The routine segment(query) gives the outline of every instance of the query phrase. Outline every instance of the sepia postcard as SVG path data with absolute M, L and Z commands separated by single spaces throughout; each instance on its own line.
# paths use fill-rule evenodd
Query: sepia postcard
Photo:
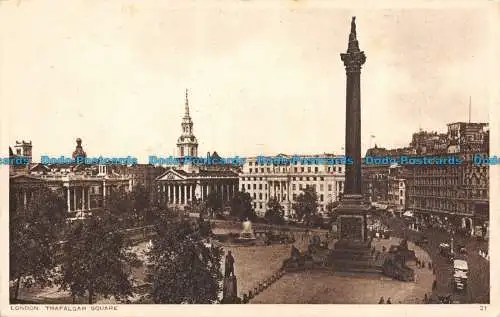
M 0 0 L 0 224 L 2 237 L 0 287 L 0 315 L 5 316 L 364 316 L 381 315 L 499 316 L 498 236 L 500 140 L 500 3 L 496 1 L 455 1 L 199 0 Z

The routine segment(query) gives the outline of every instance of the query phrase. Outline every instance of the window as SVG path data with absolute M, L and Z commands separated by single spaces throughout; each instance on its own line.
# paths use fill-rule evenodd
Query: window
M 342 167 L 338 167 L 338 172 L 341 173 L 342 171 Z
M 264 173 L 264 168 L 259 169 L 261 170 L 261 173 Z
M 304 167 L 301 167 L 301 172 L 304 172 L 305 168 L 304 170 Z
M 262 200 L 262 193 L 259 193 L 259 199 Z
M 299 190 L 302 190 L 302 184 L 299 184 Z
M 310 181 L 310 177 L 306 177 L 306 180 L 309 181 Z
M 259 165 L 257 160 L 255 163 L 255 166 L 258 166 Z
M 327 172 L 331 172 L 331 167 L 327 167 Z
M 313 180 L 316 181 L 318 179 L 315 177 L 313 177 Z
M 254 191 L 256 188 L 256 184 L 254 182 L 253 187 Z
M 251 187 L 249 183 L 247 185 L 247 189 L 250 189 Z
M 403 190 L 400 190 L 400 196 L 403 196 Z
M 296 194 L 293 194 L 293 200 L 296 200 L 296 196 L 297 198 Z
M 265 185 L 265 189 L 269 188 L 268 187 L 267 182 Z
M 328 191 L 332 191 L 332 184 L 328 184 Z
M 296 184 L 292 184 L 292 189 L 295 190 L 296 190 Z
M 298 172 L 298 168 L 296 167 L 294 167 L 294 172 L 297 173 Z
M 315 167 L 315 173 L 318 173 L 318 167 Z
M 311 167 L 308 167 L 308 173 L 311 173 Z
M 298 180 L 302 181 L 303 179 L 303 177 L 299 177 L 301 178 Z
M 320 180 L 323 181 L 324 181 L 324 177 L 320 177 Z
M 285 201 L 286 199 L 286 194 L 283 194 L 283 196 L 282 200 Z
M 262 184 L 259 184 L 259 189 L 262 190 Z
M 268 174 L 269 173 L 271 172 L 271 171 L 269 167 L 267 169 Z
M 323 191 L 324 189 L 324 185 L 322 184 L 320 184 L 320 191 Z
M 253 164 L 253 162 L 249 162 L 249 166 L 252 166 Z
M 245 189 L 245 185 L 243 183 L 242 188 L 241 190 L 244 191 Z
M 320 196 L 320 200 L 322 203 L 324 199 L 324 195 L 322 193 Z
M 253 193 L 253 198 L 256 199 L 256 193 Z
M 249 168 L 249 173 L 252 173 L 252 168 Z
M 259 203 L 259 206 L 261 210 L 262 208 L 262 203 Z

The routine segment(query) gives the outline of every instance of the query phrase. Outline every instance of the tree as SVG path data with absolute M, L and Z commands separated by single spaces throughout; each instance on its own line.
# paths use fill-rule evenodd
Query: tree
M 278 225 L 280 225 L 284 223 L 284 211 L 282 206 L 276 198 L 271 198 L 268 203 L 268 208 L 265 214 L 265 218 L 270 221 L 270 223 Z
M 237 191 L 233 197 L 230 202 L 231 210 L 231 214 L 237 217 L 242 220 L 246 219 L 253 220 L 255 219 L 255 213 L 252 207 L 252 199 L 249 193 Z
M 335 210 L 338 207 L 339 203 L 338 201 L 329 201 L 326 206 L 327 214 L 327 215 L 333 219 L 336 217 Z
M 221 263 L 223 251 L 220 247 L 208 247 L 204 245 L 199 232 L 194 231 L 190 223 L 186 221 L 173 222 L 162 217 L 156 228 L 157 234 L 152 248 L 147 255 L 150 263 L 149 278 L 152 284 L 151 291 L 151 297 L 154 303 L 161 304 L 178 304 L 182 303 L 203 304 L 216 302 L 221 289 L 222 276 Z
M 132 198 L 132 194 L 124 191 L 111 191 L 109 195 L 106 200 L 106 204 L 105 213 L 109 216 L 113 217 L 115 220 L 123 225 L 125 225 L 131 220 L 135 218 L 134 211 L 134 202 Z
M 298 220 L 300 221 L 304 219 L 305 221 L 309 221 L 312 215 L 316 214 L 318 205 L 318 200 L 317 195 L 313 187 L 307 186 L 303 191 L 297 198 L 295 203 L 293 205 L 293 209 L 295 210 Z
M 15 281 L 14 300 L 18 297 L 21 280 L 27 288 L 35 285 L 46 287 L 52 285 L 56 263 L 56 244 L 59 240 L 66 218 L 66 205 L 62 194 L 53 191 L 45 185 L 31 192 L 31 196 L 26 205 L 19 204 L 15 198 L 21 192 L 11 187 L 10 198 L 11 203 L 9 215 L 10 279 Z
M 131 198 L 133 203 L 133 208 L 135 216 L 144 224 L 149 221 L 149 212 L 152 206 L 150 194 L 144 186 L 136 186 L 133 190 L 131 194 Z
M 70 290 L 73 297 L 88 295 L 88 303 L 92 304 L 96 296 L 101 295 L 107 298 L 112 295 L 118 300 L 132 295 L 132 281 L 129 267 L 137 263 L 136 255 L 129 250 L 129 245 L 113 218 L 108 215 L 103 218 L 93 217 L 87 221 L 78 223 L 71 232 L 64 246 L 64 256 L 61 268 L 61 276 L 58 282 L 63 290 Z
M 212 214 L 216 213 L 220 213 L 222 211 L 222 207 L 223 205 L 222 200 L 218 194 L 213 191 L 207 195 L 206 202 L 206 207 L 210 210 Z

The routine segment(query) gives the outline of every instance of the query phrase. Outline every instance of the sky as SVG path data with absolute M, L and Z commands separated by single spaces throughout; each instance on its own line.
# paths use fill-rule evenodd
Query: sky
M 339 54 L 346 51 L 351 18 L 356 15 L 358 43 L 368 58 L 361 72 L 362 152 L 376 143 L 380 147 L 393 148 L 407 146 L 413 133 L 420 129 L 445 132 L 447 122 L 468 121 L 469 96 L 472 102 L 471 121 L 490 122 L 489 109 L 493 103 L 492 80 L 495 69 L 494 31 L 498 28 L 499 10 L 494 10 L 483 1 L 470 2 L 466 5 L 424 5 L 413 7 L 392 4 L 378 7 L 333 5 L 334 1 L 237 1 L 103 0 L 99 1 L 1 0 L 0 6 L 0 100 L 3 139 L 11 145 L 17 140 L 32 140 L 34 161 L 42 155 L 69 157 L 75 148 L 75 138 L 81 138 L 88 156 L 134 156 L 144 163 L 149 155 L 166 156 L 175 154 L 176 142 L 181 133 L 185 88 L 189 89 L 190 111 L 201 154 L 216 150 L 222 157 L 288 154 L 341 153 L 345 136 L 345 70 Z

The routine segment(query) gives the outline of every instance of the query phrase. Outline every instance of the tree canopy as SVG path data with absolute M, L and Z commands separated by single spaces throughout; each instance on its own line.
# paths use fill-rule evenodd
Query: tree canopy
M 237 191 L 231 200 L 230 204 L 231 208 L 231 214 L 236 217 L 242 220 L 246 219 L 253 220 L 255 219 L 255 213 L 252 206 L 252 199 L 249 193 Z
M 72 296 L 88 296 L 89 305 L 94 302 L 95 296 L 100 295 L 106 298 L 112 295 L 118 300 L 132 295 L 132 288 L 131 265 L 138 262 L 135 254 L 130 251 L 129 245 L 121 231 L 117 230 L 118 226 L 114 222 L 114 218 L 108 216 L 103 218 L 94 217 L 78 223 L 71 232 L 63 248 L 64 252 L 63 263 L 61 267 L 61 276 L 58 282 L 62 289 L 70 290 Z
M 56 246 L 61 236 L 66 220 L 66 204 L 62 194 L 54 191 L 47 187 L 42 186 L 31 193 L 26 205 L 17 202 L 16 195 L 22 194 L 12 187 L 10 193 L 9 231 L 10 263 L 10 279 L 16 281 L 16 287 L 14 297 L 17 299 L 21 279 L 25 287 L 29 287 L 35 284 L 41 287 L 52 285 L 56 263 Z
M 300 195 L 298 195 L 293 206 L 293 210 L 294 208 L 296 214 L 299 221 L 303 220 L 308 221 L 311 217 L 317 213 L 318 202 L 318 198 L 316 192 L 313 187 L 307 186 Z
M 157 236 L 153 241 L 153 246 L 147 255 L 151 264 L 149 270 L 149 279 L 152 284 L 151 289 L 151 299 L 158 304 L 178 304 L 182 303 L 201 304 L 213 303 L 217 301 L 221 289 L 222 273 L 221 268 L 222 248 L 213 246 L 209 247 L 205 245 L 199 232 L 187 221 L 176 222 L 161 218 L 157 227 Z
M 268 207 L 266 212 L 265 214 L 265 218 L 270 221 L 269 222 L 273 224 L 280 225 L 284 223 L 284 211 L 282 206 L 276 198 L 271 198 L 268 203 Z

